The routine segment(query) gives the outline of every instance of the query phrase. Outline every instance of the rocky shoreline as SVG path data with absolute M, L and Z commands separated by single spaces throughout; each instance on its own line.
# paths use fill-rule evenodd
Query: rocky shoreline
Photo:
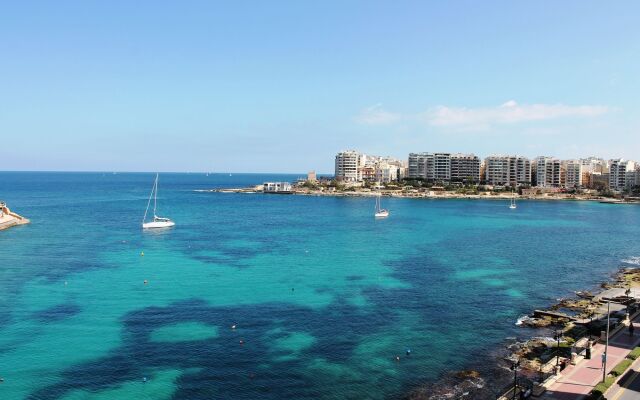
M 551 374 L 548 367 L 555 359 L 556 351 L 560 349 L 561 357 L 570 357 L 571 348 L 581 339 L 592 334 L 597 338 L 606 325 L 606 320 L 602 320 L 606 314 L 606 300 L 610 301 L 612 306 L 612 323 L 622 322 L 626 312 L 626 306 L 632 297 L 640 297 L 640 267 L 622 267 L 613 275 L 611 280 L 601 283 L 598 290 L 576 292 L 574 296 L 561 299 L 544 310 L 532 310 L 530 314 L 520 318 L 516 324 L 529 330 L 524 336 L 525 340 L 506 339 L 502 346 L 491 351 L 488 363 L 471 363 L 467 370 L 446 372 L 437 381 L 414 388 L 402 399 L 407 400 L 484 400 L 495 399 L 506 391 L 513 380 L 513 373 L 510 369 L 516 359 L 520 362 L 518 375 L 534 381 Z M 561 331 L 560 348 L 556 347 L 558 342 L 552 337 L 556 331 Z M 640 265 L 640 257 L 628 260 L 627 264 Z
M 546 193 L 533 195 L 529 194 L 525 195 L 514 194 L 505 192 L 498 193 L 494 192 L 484 192 L 477 194 L 471 194 L 441 191 L 407 191 L 385 190 L 380 191 L 364 190 L 351 191 L 347 190 L 340 191 L 300 189 L 296 188 L 286 194 L 309 196 L 348 197 L 374 197 L 380 194 L 386 197 L 420 199 L 455 199 L 478 200 L 496 200 L 507 201 L 515 197 L 516 200 L 548 200 L 587 201 L 594 201 L 615 204 L 640 204 L 640 203 L 606 198 L 599 196 L 570 194 L 568 193 Z M 205 189 L 198 189 L 193 191 L 203 193 L 229 193 L 262 194 L 262 185 L 255 186 L 257 187 L 237 188 Z

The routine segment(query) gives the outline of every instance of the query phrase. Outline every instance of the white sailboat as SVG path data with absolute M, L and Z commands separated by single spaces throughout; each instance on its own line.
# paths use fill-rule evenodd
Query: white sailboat
M 515 198 L 515 192 L 512 192 L 512 196 L 509 208 L 511 209 L 515 209 L 517 208 Z
M 148 204 L 143 218 L 142 225 L 142 229 L 149 229 L 166 228 L 174 226 L 175 224 L 171 219 L 163 217 L 159 217 L 156 215 L 157 205 L 158 179 L 158 175 L 157 173 L 148 202 Z M 149 222 L 145 222 L 149 209 L 152 196 L 154 201 L 153 214 L 153 219 Z
M 385 218 L 389 216 L 389 211 L 381 208 L 381 201 L 380 203 L 381 198 L 381 194 L 379 192 L 376 198 L 375 215 L 374 213 L 375 218 Z

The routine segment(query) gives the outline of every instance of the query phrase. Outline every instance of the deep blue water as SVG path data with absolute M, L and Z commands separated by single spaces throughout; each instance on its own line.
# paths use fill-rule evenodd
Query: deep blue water
M 298 176 L 241 174 L 161 174 L 158 213 L 173 218 L 178 226 L 166 232 L 142 233 L 140 226 L 154 174 L 68 173 L 0 173 L 0 196 L 13 210 L 32 219 L 32 224 L 0 232 L 0 372 L 1 399 L 372 399 L 397 398 L 419 385 L 436 380 L 446 371 L 482 364 L 488 353 L 507 337 L 523 333 L 513 326 L 518 316 L 577 290 L 592 287 L 622 265 L 638 262 L 640 254 L 640 207 L 580 202 L 522 201 L 514 211 L 503 201 L 383 199 L 392 216 L 385 220 L 373 220 L 373 199 L 194 192 L 198 189 L 250 186 L 269 180 L 295 180 Z

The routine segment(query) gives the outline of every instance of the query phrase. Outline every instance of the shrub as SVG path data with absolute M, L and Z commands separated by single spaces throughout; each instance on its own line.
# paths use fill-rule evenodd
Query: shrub
M 640 346 L 634 349 L 625 357 L 631 360 L 636 360 L 639 356 L 640 358 Z
M 633 360 L 629 359 L 625 359 L 615 366 L 610 373 L 612 375 L 615 377 L 621 376 L 629 367 L 633 362 Z
M 586 400 L 599 400 L 603 395 L 606 390 L 614 383 L 616 378 L 611 376 L 607 376 L 604 382 L 602 382 L 595 386 L 594 388 L 587 397 Z

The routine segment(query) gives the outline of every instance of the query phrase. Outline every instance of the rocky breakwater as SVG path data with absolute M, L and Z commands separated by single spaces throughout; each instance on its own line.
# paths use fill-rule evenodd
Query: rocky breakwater
M 5 202 L 0 202 L 0 230 L 7 229 L 14 226 L 28 224 L 30 220 L 22 216 L 11 211 L 8 207 Z

